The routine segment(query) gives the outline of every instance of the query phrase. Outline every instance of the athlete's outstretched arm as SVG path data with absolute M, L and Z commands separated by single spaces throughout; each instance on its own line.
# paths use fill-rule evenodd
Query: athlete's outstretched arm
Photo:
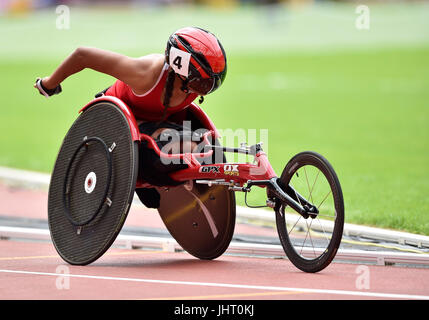
M 48 89 L 53 89 L 60 85 L 65 79 L 74 74 L 88 68 L 110 75 L 126 83 L 132 87 L 141 82 L 151 65 L 151 60 L 142 58 L 133 58 L 117 53 L 96 48 L 86 47 L 79 47 L 61 63 L 57 69 L 50 76 L 43 78 L 43 86 Z

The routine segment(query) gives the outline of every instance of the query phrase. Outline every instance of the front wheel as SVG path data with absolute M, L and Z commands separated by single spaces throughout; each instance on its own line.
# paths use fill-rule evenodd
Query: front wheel
M 344 202 L 341 187 L 335 171 L 327 160 L 319 154 L 314 152 L 302 152 L 293 157 L 285 167 L 279 181 L 282 186 L 289 186 L 296 192 L 317 208 L 318 213 L 311 215 L 306 218 L 283 204 L 278 205 L 276 209 L 276 224 L 281 243 L 287 256 L 296 267 L 305 272 L 317 272 L 327 267 L 335 257 L 341 241 L 344 223 Z M 296 199 L 300 198 L 296 194 Z

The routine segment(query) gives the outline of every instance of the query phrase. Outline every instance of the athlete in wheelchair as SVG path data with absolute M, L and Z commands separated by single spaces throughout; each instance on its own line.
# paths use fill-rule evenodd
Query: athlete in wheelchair
M 344 220 L 344 209 L 341 188 L 335 173 L 327 160 L 315 152 L 303 152 L 292 158 L 286 166 L 281 176 L 277 177 L 260 145 L 237 148 L 227 148 L 219 145 L 216 127 L 205 113 L 194 101 L 200 95 L 200 104 L 205 96 L 217 90 L 225 80 L 227 69 L 226 54 L 220 42 L 212 33 L 197 27 L 187 27 L 178 30 L 169 37 L 164 55 L 152 54 L 138 58 L 132 58 L 116 53 L 95 48 L 78 47 L 49 77 L 37 79 L 34 86 L 42 95 L 49 97 L 62 92 L 61 83 L 68 77 L 87 68 L 113 76 L 117 79 L 113 85 L 101 92 L 81 110 L 81 114 L 64 139 L 52 176 L 49 195 L 48 211 L 51 234 L 57 250 L 64 260 L 73 264 L 88 264 L 100 257 L 114 241 L 126 218 L 134 191 L 146 206 L 158 210 L 169 232 L 186 251 L 201 259 L 215 259 L 226 250 L 233 236 L 235 221 L 235 191 L 249 192 L 252 186 L 267 188 L 267 205 L 275 210 L 277 227 L 282 245 L 289 259 L 300 269 L 309 272 L 321 271 L 332 261 L 340 244 Z M 257 164 L 226 164 L 224 152 L 236 152 L 254 156 Z M 290 182 L 304 174 L 308 184 L 301 186 L 307 194 L 300 194 Z M 314 186 L 324 179 L 325 192 L 317 193 Z M 319 220 L 324 210 L 331 226 Z M 122 139 L 129 135 L 129 147 L 125 148 Z M 295 213 L 293 224 L 287 206 Z M 317 221 L 321 228 L 314 229 L 312 221 Z M 309 182 L 308 171 L 315 171 Z M 88 242 L 101 243 L 88 246 Z M 118 185 L 126 180 L 123 188 Z

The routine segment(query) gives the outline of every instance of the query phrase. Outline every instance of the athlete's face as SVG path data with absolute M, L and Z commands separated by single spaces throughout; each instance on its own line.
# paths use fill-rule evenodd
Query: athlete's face
M 212 92 L 216 85 L 216 83 L 215 79 L 211 78 L 203 79 L 205 78 L 193 78 L 195 79 L 188 80 L 186 87 L 189 91 L 190 92 L 203 96 L 204 96 Z M 187 78 L 180 75 L 177 76 L 183 81 L 187 81 Z
M 188 88 L 192 91 L 197 93 L 200 95 L 205 95 L 213 91 L 213 90 L 215 86 L 215 82 L 213 78 L 209 78 L 205 79 L 201 78 L 197 78 L 190 80 L 188 83 Z
M 199 90 L 198 86 L 193 85 L 191 84 L 190 86 L 190 81 L 188 81 L 185 88 L 186 88 L 186 92 L 192 93 L 203 96 L 207 94 L 201 90 Z M 179 75 L 177 75 L 180 80 L 184 82 L 187 81 L 187 78 L 183 76 Z

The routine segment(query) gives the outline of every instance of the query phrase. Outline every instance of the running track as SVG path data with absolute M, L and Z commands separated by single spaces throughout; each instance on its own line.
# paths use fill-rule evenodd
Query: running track
M 276 300 L 297 299 L 301 300 L 376 299 L 399 299 L 404 300 L 429 299 L 429 268 L 417 268 L 334 263 L 318 274 L 307 274 L 297 270 L 287 259 L 277 259 L 224 255 L 214 261 L 201 261 L 184 252 L 175 252 L 149 251 L 114 248 L 109 249 L 104 256 L 89 266 L 71 266 L 62 261 L 50 242 L 36 242 L 9 240 L 0 240 L 0 296 L 1 300 L 22 299 L 106 299 L 217 300 Z M 13 188 L 0 184 L 0 215 L 46 219 L 46 201 L 47 195 L 45 191 Z M 136 206 L 131 208 L 125 226 L 140 226 L 163 228 L 162 222 L 155 211 Z M 274 234 L 275 230 L 246 225 L 237 224 L 235 233 L 251 234 Z

